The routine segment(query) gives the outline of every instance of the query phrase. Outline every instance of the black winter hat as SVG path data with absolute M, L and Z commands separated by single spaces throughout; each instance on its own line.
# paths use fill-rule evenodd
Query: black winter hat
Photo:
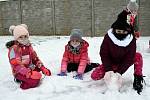
M 123 10 L 119 15 L 118 13 L 118 17 L 117 20 L 127 21 L 127 15 L 132 13 L 125 11 L 127 10 Z
M 131 28 L 129 24 L 125 21 L 117 19 L 111 26 L 111 28 L 116 29 L 125 30 L 130 32 L 131 30 Z

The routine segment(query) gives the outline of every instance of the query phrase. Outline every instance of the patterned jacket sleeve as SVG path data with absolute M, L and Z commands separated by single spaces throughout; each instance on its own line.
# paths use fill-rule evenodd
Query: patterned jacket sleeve
M 16 47 L 17 49 L 17 46 L 13 46 L 13 47 L 9 49 L 9 51 L 8 55 L 9 61 L 13 69 L 14 71 L 15 69 L 16 74 L 19 73 L 23 75 L 25 75 L 31 70 L 27 68 L 26 68 L 21 61 L 21 59 L 18 53 Z
M 66 44 L 65 49 L 61 63 L 61 72 L 66 72 L 67 69 L 68 59 L 67 46 Z
M 88 60 L 88 51 L 87 47 L 84 47 L 81 52 L 81 56 L 79 65 L 77 73 L 78 72 L 79 74 L 83 74 L 85 70 Z
M 39 67 L 43 66 L 43 64 L 37 55 L 37 54 L 31 46 L 30 49 L 32 62 L 36 67 L 41 68 Z

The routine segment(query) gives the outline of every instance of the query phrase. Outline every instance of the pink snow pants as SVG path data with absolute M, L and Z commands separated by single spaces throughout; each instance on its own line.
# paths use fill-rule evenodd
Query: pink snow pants
M 20 74 L 18 74 L 14 77 L 17 79 L 21 81 L 20 88 L 25 89 L 33 88 L 38 86 L 40 81 L 39 79 L 35 79 L 27 78 L 24 76 Z
M 144 75 L 142 73 L 143 63 L 143 59 L 141 54 L 137 52 L 135 55 L 134 64 L 134 74 L 139 75 Z M 105 74 L 105 70 L 103 65 L 100 65 L 92 72 L 91 77 L 93 80 L 99 80 L 103 78 Z

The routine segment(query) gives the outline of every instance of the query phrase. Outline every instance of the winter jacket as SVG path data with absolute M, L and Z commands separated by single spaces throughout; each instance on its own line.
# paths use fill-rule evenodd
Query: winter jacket
M 37 56 L 36 52 L 33 49 L 31 45 L 27 46 L 22 45 L 17 42 L 15 42 L 15 44 L 13 46 L 9 47 L 8 58 L 9 56 L 9 61 L 11 65 L 12 71 L 14 75 L 18 74 L 25 75 L 30 71 L 32 70 L 36 70 L 40 71 L 40 67 L 42 66 L 42 63 Z
M 125 39 L 121 41 L 119 40 L 113 35 L 112 30 L 111 28 L 105 36 L 100 49 L 100 54 L 103 66 L 104 66 L 106 71 L 115 71 L 121 74 L 122 74 L 134 63 L 134 59 L 136 51 L 136 39 L 131 35 L 133 34 L 129 34 Z
M 89 62 L 88 52 L 88 48 L 89 44 L 84 40 L 83 41 L 81 44 L 82 45 L 79 51 L 79 54 L 75 54 L 70 51 L 69 48 L 69 42 L 65 47 L 65 52 L 64 52 L 61 64 L 61 70 L 62 72 L 66 72 L 68 63 L 78 63 L 79 64 L 78 71 L 76 72 L 80 73 L 84 73 L 84 71 L 86 67 L 86 66 Z

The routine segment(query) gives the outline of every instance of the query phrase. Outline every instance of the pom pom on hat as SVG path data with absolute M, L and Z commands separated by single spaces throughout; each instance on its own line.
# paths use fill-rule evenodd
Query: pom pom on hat
M 75 40 L 77 40 L 82 41 L 82 37 L 83 33 L 81 30 L 82 29 L 73 29 L 71 30 L 70 41 Z
M 11 25 L 9 29 L 9 32 L 14 35 L 14 39 L 17 40 L 20 36 L 25 35 L 29 36 L 28 28 L 26 24 L 22 24 L 15 26 L 16 25 Z
M 11 25 L 9 29 L 10 34 L 13 34 L 13 30 L 15 29 L 15 25 Z
M 136 2 L 136 0 L 132 0 L 128 2 L 130 3 L 127 4 L 127 9 L 131 12 L 137 12 L 139 7 L 139 6 Z

